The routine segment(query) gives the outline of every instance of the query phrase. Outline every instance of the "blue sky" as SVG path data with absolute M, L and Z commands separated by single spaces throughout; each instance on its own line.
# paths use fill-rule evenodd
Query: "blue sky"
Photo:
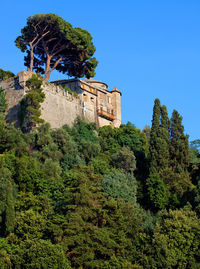
M 14 40 L 20 33 L 21 28 L 25 26 L 27 17 L 39 13 L 56 13 L 75 27 L 80 27 L 87 30 L 91 33 L 96 50 L 95 56 L 99 62 L 95 78 L 108 84 L 111 90 L 116 85 L 122 92 L 122 117 L 123 123 L 129 121 L 142 130 L 145 125 L 151 125 L 153 104 L 155 98 L 159 98 L 162 104 L 167 106 L 170 118 L 174 108 L 182 115 L 185 129 L 191 140 L 200 138 L 200 127 L 198 118 L 200 114 L 200 18 L 200 1 L 172 0 L 161 1 L 151 0 L 109 0 L 83 0 L 70 1 L 66 0 L 49 1 L 45 0 L 27 1 L 23 0 L 15 1 L 2 1 L 0 21 L 1 28 L 0 43 L 0 68 L 13 71 L 15 73 L 25 69 L 23 62 L 23 54 L 15 47 Z M 50 79 L 57 79 L 63 76 L 54 72 Z

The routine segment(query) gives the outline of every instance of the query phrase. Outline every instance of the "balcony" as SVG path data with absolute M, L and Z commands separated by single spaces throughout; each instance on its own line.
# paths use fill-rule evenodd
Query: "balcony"
M 113 114 L 113 110 L 108 110 L 110 109 L 104 110 L 103 108 L 99 108 L 97 112 L 99 116 L 100 116 L 109 120 L 113 121 L 115 118 L 115 116 Z

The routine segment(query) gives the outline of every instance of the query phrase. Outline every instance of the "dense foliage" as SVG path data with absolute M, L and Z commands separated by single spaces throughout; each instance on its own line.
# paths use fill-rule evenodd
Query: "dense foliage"
M 24 133 L 10 125 L 6 124 L 4 119 L 5 105 L 5 94 L 1 89 L 0 94 L 0 206 L 0 268 L 120 268 L 200 268 L 200 249 L 199 245 L 200 235 L 200 155 L 198 149 L 198 141 L 194 142 L 190 151 L 188 145 L 188 137 L 184 135 L 184 131 L 179 113 L 174 111 L 170 122 L 166 107 L 161 105 L 159 99 L 155 101 L 150 137 L 130 123 L 124 124 L 117 128 L 107 126 L 97 129 L 95 125 L 78 118 L 72 127 L 66 126 L 52 130 L 48 123 L 43 123 L 28 133 Z M 28 108 L 33 94 L 41 94 L 38 78 L 34 78 L 28 82 L 32 88 L 26 98 L 26 108 L 30 113 L 35 111 Z M 32 123 L 35 117 L 32 113 Z M 35 99 L 40 101 L 39 97 Z
M 1 115 L 3 113 L 5 113 L 7 107 L 6 98 L 6 94 L 4 90 L 0 87 L 0 111 Z
M 13 73 L 10 71 L 6 71 L 0 68 L 0 81 L 8 79 L 15 76 L 14 73 Z
M 29 132 L 40 123 L 44 122 L 44 120 L 40 118 L 41 114 L 40 107 L 40 103 L 44 102 L 45 96 L 41 87 L 42 85 L 42 80 L 40 76 L 35 74 L 33 74 L 31 78 L 26 81 L 26 86 L 29 88 L 28 92 L 20 102 L 19 118 L 21 127 L 24 132 Z

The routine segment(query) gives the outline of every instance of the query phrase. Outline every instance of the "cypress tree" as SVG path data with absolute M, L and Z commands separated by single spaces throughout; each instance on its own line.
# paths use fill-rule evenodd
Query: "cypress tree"
M 170 122 L 169 120 L 166 106 L 161 107 L 159 99 L 156 99 L 154 104 L 152 126 L 150 138 L 150 145 L 149 149 L 150 155 L 150 159 L 149 176 L 146 181 L 146 184 L 148 196 L 151 205 L 151 209 L 156 210 L 163 208 L 167 205 L 168 201 L 168 192 L 162 177 L 162 172 L 166 170 L 169 166 L 169 132 Z
M 150 165 L 150 173 L 153 172 L 157 172 L 158 168 L 158 164 L 159 154 L 158 150 L 159 146 L 159 141 L 158 141 L 160 122 L 160 116 L 161 108 L 160 101 L 159 99 L 155 99 L 154 104 L 153 113 L 152 126 L 150 136 L 150 145 L 149 149 Z
M 164 135 L 167 141 L 168 139 L 169 141 L 169 135 L 170 121 L 168 117 L 168 114 L 167 109 L 165 105 L 164 104 L 161 108 L 161 128 L 164 128 L 165 129 L 165 133 Z
M 162 170 L 168 168 L 169 164 L 169 132 L 170 122 L 169 120 L 166 106 L 161 107 L 159 99 L 156 99 L 154 104 L 153 115 L 152 125 L 150 137 L 150 146 L 149 150 L 150 154 L 150 174 L 151 172 L 155 172 L 159 173 Z
M 166 106 L 163 105 L 161 108 L 161 123 L 159 131 L 159 136 L 160 140 L 159 149 L 160 149 L 159 154 L 159 166 L 161 170 L 165 169 L 169 167 L 169 144 L 170 144 L 169 140 L 169 136 L 170 120 L 169 120 Z
M 173 171 L 176 172 L 180 172 L 187 171 L 187 170 L 189 163 L 189 149 L 188 136 L 184 134 L 184 128 L 182 124 L 182 118 L 176 110 L 174 110 L 172 116 L 171 120 L 170 135 L 171 144 L 170 145 L 170 152 L 171 166 Z

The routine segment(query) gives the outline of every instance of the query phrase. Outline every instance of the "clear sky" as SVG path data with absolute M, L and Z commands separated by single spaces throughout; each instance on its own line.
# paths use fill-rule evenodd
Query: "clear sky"
M 14 40 L 20 33 L 21 28 L 25 26 L 27 17 L 39 13 L 55 13 L 76 27 L 80 27 L 87 30 L 91 33 L 96 50 L 95 56 L 99 62 L 96 72 L 96 79 L 108 83 L 110 91 L 116 85 L 122 92 L 122 123 L 129 121 L 142 130 L 145 125 L 151 125 L 153 104 L 155 98 L 160 98 L 161 104 L 167 106 L 170 118 L 174 108 L 182 115 L 185 132 L 190 135 L 190 140 L 200 138 L 200 125 L 198 124 L 200 112 L 200 0 L 186 0 L 101 0 L 59 0 L 55 1 L 49 0 L 28 0 L 9 1 L 1 0 L 0 32 L 0 68 L 16 73 L 25 69 L 23 62 L 23 54 L 15 47 Z M 61 78 L 61 74 L 53 72 L 51 80 Z

